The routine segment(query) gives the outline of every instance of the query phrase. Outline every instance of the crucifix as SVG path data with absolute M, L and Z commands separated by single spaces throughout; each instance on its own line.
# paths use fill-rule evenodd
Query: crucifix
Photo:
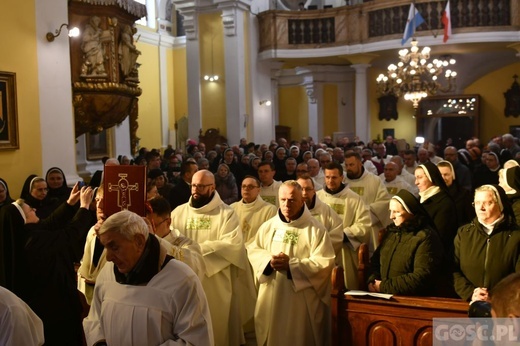
M 139 184 L 135 183 L 134 185 L 130 185 L 126 177 L 129 175 L 125 173 L 119 173 L 118 175 L 120 178 L 117 184 L 113 184 L 109 183 L 108 186 L 108 192 L 117 191 L 118 193 L 117 205 L 122 209 L 120 210 L 128 209 L 129 206 L 131 206 L 131 195 L 130 191 L 139 191 Z

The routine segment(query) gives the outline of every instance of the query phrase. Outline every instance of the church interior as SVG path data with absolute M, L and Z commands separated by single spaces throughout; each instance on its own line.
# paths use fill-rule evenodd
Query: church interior
M 194 1 L 148 0 L 144 2 L 103 0 L 44 1 L 7 2 L 3 4 L 0 35 L 4 53 L 0 59 L 0 69 L 10 93 L 3 92 L 2 119 L 10 120 L 3 130 L 0 157 L 1 176 L 8 181 L 13 191 L 20 191 L 25 176 L 44 173 L 50 166 L 62 167 L 69 183 L 88 178 L 101 166 L 101 156 L 133 155 L 139 147 L 155 148 L 182 147 L 188 138 L 196 138 L 209 129 L 216 129 L 233 145 L 242 137 L 256 143 L 267 143 L 281 133 L 290 139 L 356 136 L 367 142 L 390 134 L 414 146 L 416 136 L 434 136 L 445 140 L 439 132 L 447 127 L 465 129 L 485 142 L 495 135 L 513 131 L 518 124 L 517 116 L 507 115 L 505 93 L 512 88 L 520 71 L 519 6 L 518 1 L 451 1 L 453 33 L 444 44 L 441 17 L 446 1 L 415 1 L 427 22 L 418 27 L 414 35 L 420 47 L 431 46 L 431 56 L 456 58 L 457 84 L 447 94 L 440 91 L 435 95 L 443 100 L 453 96 L 478 95 L 478 111 L 454 126 L 436 126 L 401 96 L 393 106 L 394 113 L 385 115 L 378 100 L 381 95 L 376 79 L 390 63 L 398 62 L 398 49 L 410 48 L 411 39 L 401 45 L 402 34 L 411 1 L 369 1 L 309 0 L 304 5 L 317 10 L 296 11 L 297 4 L 284 0 L 264 0 Z M 95 16 L 100 18 L 102 60 L 106 72 L 84 71 L 88 57 L 85 30 Z M 74 25 L 80 29 L 79 37 L 68 37 L 67 33 Z M 62 33 L 49 41 L 46 33 L 55 35 L 59 28 Z M 109 89 L 110 101 L 100 96 Z
M 0 175 L 16 196 L 28 175 L 42 176 L 50 167 L 62 168 L 69 186 L 83 180 L 88 182 L 94 173 L 103 168 L 102 157 L 135 156 L 140 148 L 184 148 L 189 139 L 197 141 L 203 134 L 216 134 L 232 146 L 244 138 L 259 145 L 284 136 L 289 141 L 309 136 L 318 141 L 329 135 L 333 140 L 358 137 L 362 142 L 381 141 L 390 135 L 414 147 L 419 136 L 433 143 L 451 141 L 458 147 L 475 135 L 485 144 L 494 136 L 511 133 L 520 138 L 520 0 L 307 0 L 302 11 L 297 0 L 52 0 L 4 1 L 0 6 L 0 41 L 3 45 L 0 60 Z M 432 317 L 466 317 L 468 303 L 454 299 L 398 297 L 393 301 L 359 300 L 344 295 L 343 273 L 334 271 L 332 279 L 332 344 L 367 344 L 367 331 L 378 314 L 386 316 L 388 323 L 370 331 L 380 344 L 393 344 L 398 336 L 401 344 L 430 344 Z M 420 76 L 396 82 L 400 69 L 399 62 L 421 61 Z M 405 38 L 407 29 L 416 22 L 408 15 L 412 3 L 420 11 L 423 21 Z M 360 276 L 364 275 L 369 257 L 367 248 L 359 253 Z M 446 35 L 444 19 L 447 3 L 451 3 L 450 33 Z M 440 78 L 425 83 L 421 78 L 431 72 Z M 430 47 L 417 54 L 414 47 Z M 410 330 L 396 331 L 404 323 Z M 430 60 L 440 64 L 426 67 Z

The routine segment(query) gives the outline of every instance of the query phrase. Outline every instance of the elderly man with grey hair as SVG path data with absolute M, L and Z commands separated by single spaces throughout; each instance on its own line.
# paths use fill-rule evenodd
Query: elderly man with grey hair
M 516 141 L 515 142 L 515 138 L 512 134 L 508 133 L 502 136 L 502 144 L 503 148 L 507 150 L 511 155 L 513 159 L 517 153 L 520 152 L 520 147 Z
M 310 172 L 308 172 L 310 176 L 313 180 L 315 187 L 316 190 L 320 190 L 323 188 L 324 182 L 324 177 L 323 173 L 320 168 L 320 164 L 318 160 L 314 158 L 307 160 L 308 171 Z
M 99 231 L 99 238 L 106 250 L 107 262 L 97 279 L 93 302 L 88 316 L 83 322 L 87 345 L 142 345 L 177 344 L 214 345 L 211 319 L 205 294 L 197 275 L 186 265 L 167 254 L 167 249 L 162 246 L 157 238 L 149 235 L 149 227 L 143 218 L 132 212 L 125 210 L 112 215 L 104 222 Z
M 334 249 L 328 233 L 324 226 L 312 216 L 305 204 L 302 194 L 302 188 L 294 179 L 282 183 L 279 192 L 279 210 L 277 215 L 261 225 L 254 240 L 248 247 L 248 256 L 259 284 L 258 300 L 255 309 L 255 331 L 258 345 L 282 345 L 290 342 L 296 345 L 330 345 L 331 325 L 330 295 L 331 285 L 330 275 L 334 264 Z

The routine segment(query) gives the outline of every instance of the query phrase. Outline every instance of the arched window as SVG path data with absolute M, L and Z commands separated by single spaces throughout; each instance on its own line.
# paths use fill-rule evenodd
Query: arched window
M 135 22 L 137 23 L 137 24 L 155 29 L 156 27 L 156 11 L 155 0 L 133 0 L 135 1 L 142 4 L 146 5 L 147 12 L 147 16 L 142 18 Z

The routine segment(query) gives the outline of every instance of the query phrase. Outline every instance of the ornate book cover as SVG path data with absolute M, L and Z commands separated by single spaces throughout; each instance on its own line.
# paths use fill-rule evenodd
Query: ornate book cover
M 134 212 L 141 216 L 145 216 L 146 186 L 146 166 L 106 166 L 104 169 L 104 212 L 107 217 L 115 213 L 126 209 Z

